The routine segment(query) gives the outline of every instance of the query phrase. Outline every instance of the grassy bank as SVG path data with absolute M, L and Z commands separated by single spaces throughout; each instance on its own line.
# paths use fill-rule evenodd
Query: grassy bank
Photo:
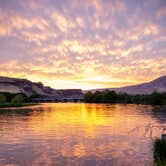
M 0 108 L 4 108 L 13 107 L 18 107 L 29 106 L 36 105 L 36 103 L 0 103 Z
M 154 146 L 154 152 L 155 166 L 166 166 L 166 139 L 157 139 L 156 141 L 155 139 Z

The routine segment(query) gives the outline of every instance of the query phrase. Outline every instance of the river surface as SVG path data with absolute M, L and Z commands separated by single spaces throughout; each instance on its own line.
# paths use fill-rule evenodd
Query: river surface
M 152 134 L 152 139 L 148 138 L 151 136 L 147 131 L 145 134 L 145 128 L 148 123 L 155 125 L 166 125 L 166 111 L 159 111 L 159 107 L 129 104 L 130 105 L 120 104 L 104 104 L 58 103 L 52 104 L 44 104 L 20 108 L 0 110 L 0 165 L 3 166 L 104 166 L 151 166 L 153 163 L 153 141 L 156 137 L 160 137 L 162 128 L 154 128 Z M 136 127 L 139 129 L 129 132 Z

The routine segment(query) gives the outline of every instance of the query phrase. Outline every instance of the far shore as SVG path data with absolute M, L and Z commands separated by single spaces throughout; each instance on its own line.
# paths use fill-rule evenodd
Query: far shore
M 2 103 L 4 104 L 0 104 L 0 109 L 5 108 L 12 108 L 19 107 L 32 106 L 40 104 L 38 103 Z

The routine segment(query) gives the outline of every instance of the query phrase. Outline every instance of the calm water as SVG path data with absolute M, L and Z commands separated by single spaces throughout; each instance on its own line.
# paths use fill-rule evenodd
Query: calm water
M 124 105 L 117 104 L 113 105 L 109 104 L 67 104 L 58 103 L 56 104 L 46 104 L 23 108 L 18 108 L 10 110 L 0 110 L 0 165 L 3 166 L 50 166 L 67 165 L 76 166 L 74 165 L 85 166 L 105 165 L 112 166 L 149 166 L 153 164 L 153 159 L 152 146 L 153 140 L 148 138 L 144 138 L 145 126 L 150 122 L 157 125 L 166 125 L 166 112 L 160 111 L 156 107 L 139 105 Z M 155 129 L 153 132 L 153 139 L 161 134 L 161 129 Z M 127 133 L 139 125 L 140 129 L 130 134 Z M 148 132 L 145 137 L 149 136 Z

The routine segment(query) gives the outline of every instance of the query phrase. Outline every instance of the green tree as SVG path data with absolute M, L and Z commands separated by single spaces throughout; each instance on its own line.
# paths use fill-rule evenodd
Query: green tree
M 107 103 L 114 103 L 118 100 L 117 99 L 118 96 L 115 91 L 105 91 L 103 95 L 103 101 Z
M 88 103 L 90 103 L 94 102 L 94 94 L 90 92 L 87 92 L 84 96 L 84 101 Z
M 107 91 L 109 90 L 101 92 L 99 91 L 94 92 L 96 93 L 88 92 L 84 95 L 84 101 L 90 103 L 126 103 L 147 104 L 162 105 L 166 105 L 166 93 L 162 93 L 154 92 L 151 94 L 147 94 L 131 95 L 124 93 L 120 93 L 118 94 L 114 91 Z
M 3 103 L 7 102 L 6 96 L 2 94 L 0 94 L 0 103 Z
M 127 103 L 132 103 L 132 96 L 127 94 L 125 94 L 124 97 L 124 102 Z
M 102 103 L 103 101 L 103 93 L 98 91 L 97 90 L 94 94 L 94 102 L 97 103 Z
M 23 95 L 21 94 L 17 94 L 19 95 L 14 96 L 11 101 L 13 103 L 21 103 L 25 102 L 25 99 Z

